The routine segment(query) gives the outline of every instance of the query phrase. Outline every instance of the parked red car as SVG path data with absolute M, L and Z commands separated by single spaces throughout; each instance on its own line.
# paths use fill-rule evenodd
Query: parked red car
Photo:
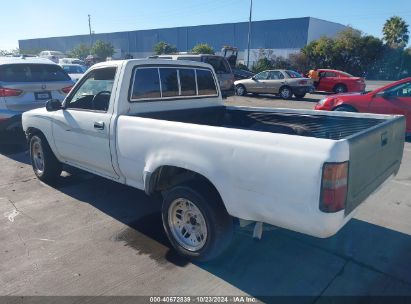
M 382 87 L 370 92 L 343 94 L 331 95 L 319 101 L 315 108 L 317 110 L 339 111 L 362 112 L 382 114 L 400 114 L 406 116 L 406 131 L 408 135 L 411 135 L 411 77 L 409 77 Z
M 319 80 L 316 86 L 316 91 L 321 91 L 338 93 L 351 92 L 361 92 L 365 90 L 365 83 L 364 78 L 360 77 L 355 77 L 345 72 L 337 70 L 325 69 L 316 69 L 319 73 Z

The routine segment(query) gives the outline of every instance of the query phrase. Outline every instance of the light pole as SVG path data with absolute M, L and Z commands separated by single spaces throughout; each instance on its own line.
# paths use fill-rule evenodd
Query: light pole
M 249 19 L 248 34 L 247 51 L 247 67 L 249 68 L 250 53 L 250 49 L 251 33 L 251 26 L 252 12 L 252 8 L 253 0 L 250 0 L 250 6 Z
M 91 16 L 92 15 L 88 14 L 88 21 L 89 27 L 90 43 L 90 51 L 91 53 L 92 43 L 92 37 L 91 22 Z

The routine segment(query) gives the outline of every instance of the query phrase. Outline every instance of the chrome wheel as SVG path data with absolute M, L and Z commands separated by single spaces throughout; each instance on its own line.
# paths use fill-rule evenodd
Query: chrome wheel
M 280 94 L 283 99 L 287 99 L 291 97 L 291 92 L 289 88 L 285 87 L 281 90 Z
M 204 216 L 197 206 L 189 200 L 182 198 L 178 198 L 171 203 L 168 210 L 168 223 L 172 234 L 177 243 L 187 250 L 192 251 L 198 251 L 205 245 L 207 238 L 207 228 Z
M 36 171 L 41 174 L 44 172 L 44 155 L 41 143 L 42 142 L 38 139 L 37 139 L 33 141 L 31 147 L 31 156 L 32 154 L 33 165 Z

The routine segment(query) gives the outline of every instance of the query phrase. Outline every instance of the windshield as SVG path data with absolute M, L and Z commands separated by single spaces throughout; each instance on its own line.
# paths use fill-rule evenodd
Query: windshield
M 231 73 L 231 71 L 228 62 L 224 58 L 215 56 L 217 57 L 206 57 L 203 61 L 213 66 L 214 69 L 217 74 L 226 74 Z
M 303 78 L 303 76 L 297 72 L 290 70 L 286 70 L 288 71 L 285 71 L 290 78 Z

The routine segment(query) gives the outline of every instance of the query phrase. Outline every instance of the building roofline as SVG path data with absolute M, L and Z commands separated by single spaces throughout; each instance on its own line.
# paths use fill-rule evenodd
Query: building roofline
M 243 21 L 241 22 L 218 23 L 212 24 L 208 24 L 192 25 L 184 26 L 170 27 L 158 28 L 138 29 L 125 31 L 109 32 L 99 33 L 95 33 L 95 35 L 117 34 L 121 33 L 140 32 L 158 30 L 176 29 L 191 28 L 210 26 L 227 25 L 242 24 L 247 24 L 249 21 Z M 301 20 L 306 19 L 310 20 L 310 18 L 338 24 L 338 23 L 322 19 L 321 19 L 308 16 L 304 17 L 284 18 L 279 19 L 257 20 L 252 21 L 252 24 L 256 23 L 281 21 L 288 20 Z M 42 39 L 56 38 L 79 37 L 89 36 L 89 34 L 78 34 L 76 35 L 58 36 L 48 37 L 44 37 L 25 39 L 20 39 L 17 41 L 26 41 Z

